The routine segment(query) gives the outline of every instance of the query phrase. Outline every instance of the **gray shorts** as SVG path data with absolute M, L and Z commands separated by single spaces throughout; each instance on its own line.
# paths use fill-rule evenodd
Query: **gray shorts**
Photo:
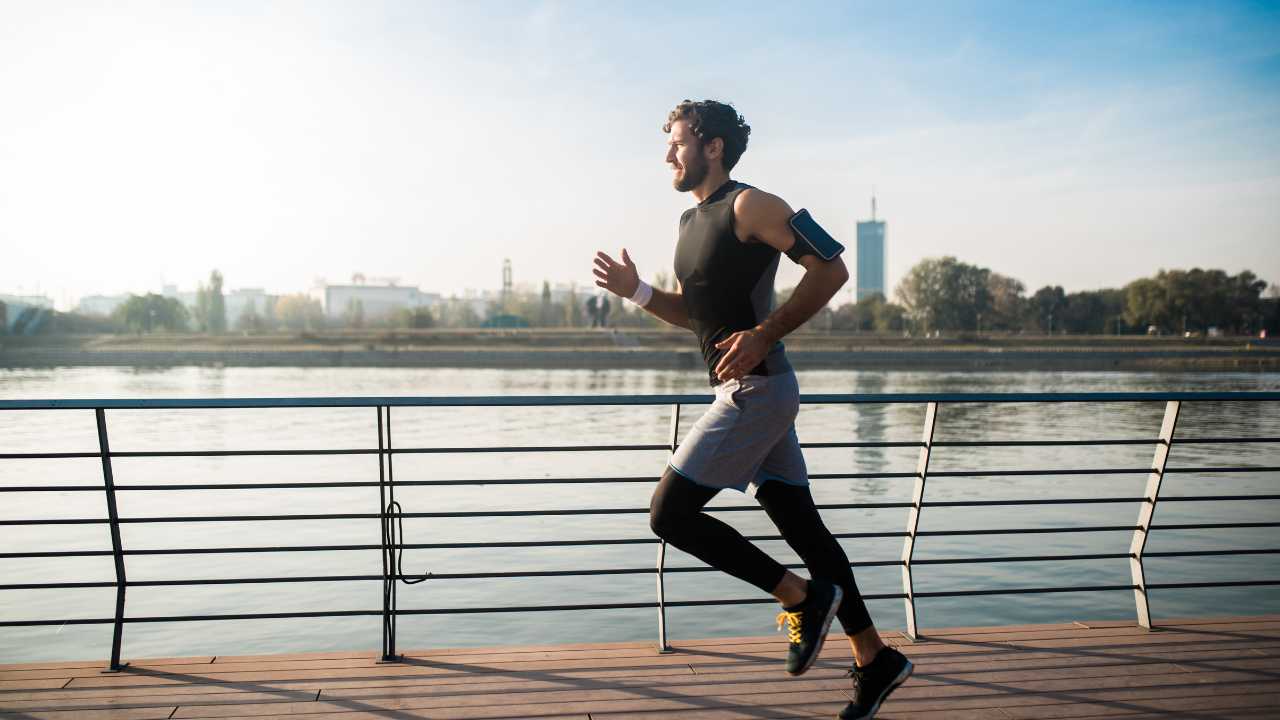
M 714 388 L 715 399 L 709 408 L 698 420 L 670 459 L 670 467 L 684 477 L 700 485 L 717 488 L 730 488 L 753 495 L 765 481 L 774 479 L 795 485 L 808 485 L 807 471 L 794 426 L 799 407 L 798 385 L 794 371 L 768 376 L 752 375 L 722 383 Z

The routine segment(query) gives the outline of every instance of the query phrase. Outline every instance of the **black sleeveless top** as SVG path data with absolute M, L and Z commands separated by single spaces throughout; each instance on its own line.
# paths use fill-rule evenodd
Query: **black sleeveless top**
M 717 343 L 736 332 L 751 329 L 765 319 L 772 310 L 774 282 L 781 252 L 766 243 L 740 241 L 734 231 L 733 205 L 737 195 L 752 186 L 730 180 L 697 205 L 682 213 L 674 264 L 692 329 L 699 339 L 713 387 L 719 383 L 714 374 L 714 368 L 726 351 L 714 347 Z M 763 361 L 747 374 L 772 375 L 790 371 L 782 343 L 778 341 Z

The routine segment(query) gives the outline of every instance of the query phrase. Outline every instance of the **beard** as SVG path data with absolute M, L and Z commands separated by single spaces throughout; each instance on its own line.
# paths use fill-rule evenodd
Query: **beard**
M 686 164 L 682 174 L 673 179 L 673 185 L 676 190 L 682 192 L 687 192 L 700 185 L 708 174 L 709 164 L 706 159 L 699 154 L 696 161 Z

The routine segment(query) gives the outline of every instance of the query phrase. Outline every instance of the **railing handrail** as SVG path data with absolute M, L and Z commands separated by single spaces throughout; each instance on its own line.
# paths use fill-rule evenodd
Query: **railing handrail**
M 0 400 L 0 410 L 99 409 L 190 409 L 213 408 L 230 409 L 344 407 L 491 407 L 590 406 L 600 405 L 631 406 L 711 403 L 715 396 L 704 394 L 582 395 L 434 396 L 273 397 L 219 398 L 101 398 Z M 801 394 L 801 404 L 829 404 L 1000 403 L 1224 401 L 1280 401 L 1280 391 L 1181 391 L 1174 392 L 994 393 L 895 393 L 873 394 Z

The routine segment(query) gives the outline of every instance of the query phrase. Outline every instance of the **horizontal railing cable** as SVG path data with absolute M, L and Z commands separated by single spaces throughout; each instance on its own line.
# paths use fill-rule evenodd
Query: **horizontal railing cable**
M 1221 466 L 1219 467 L 1174 467 L 1165 469 L 1165 474 L 1225 473 L 1246 472 L 1275 472 L 1280 471 L 1280 466 Z
M 160 580 L 145 580 L 127 581 L 129 587 L 310 582 L 370 581 L 383 579 L 381 575 L 330 575 L 326 576 L 302 576 Z M 457 579 L 486 579 L 598 575 L 651 574 L 655 569 L 645 567 L 452 573 L 431 573 L 432 580 Z M 914 559 L 912 563 L 933 565 L 1072 561 L 1110 559 L 1128 559 L 1134 556 L 1128 553 L 1087 553 L 1073 554 Z M 1143 553 L 1148 557 L 1181 557 L 1280 554 L 1280 548 L 1242 548 L 1218 550 L 1151 552 Z M 115 581 L 87 581 L 75 582 L 0 584 L 0 590 L 58 589 L 116 587 Z M 851 568 L 893 567 L 905 564 L 902 560 L 850 562 Z M 715 568 L 709 566 L 665 567 L 663 572 L 715 572 Z M 783 564 L 787 569 L 800 569 L 806 567 L 801 563 Z
M 224 490 L 339 488 L 378 487 L 377 481 L 319 481 L 315 482 L 255 482 L 233 483 L 175 483 L 121 484 L 114 487 L 117 491 Z M 464 479 L 428 480 L 396 480 L 397 487 L 518 485 L 635 483 L 656 483 L 658 478 L 654 476 L 631 476 L 625 477 L 529 478 Z M 0 492 L 102 492 L 101 485 L 52 485 L 48 486 L 0 486 Z M 912 478 L 916 476 L 913 472 L 876 473 L 810 473 L 809 479 L 881 479 Z
M 298 449 L 116 451 L 111 453 L 112 457 L 131 458 L 290 456 L 367 455 L 379 453 L 376 448 L 303 448 Z M 669 446 L 662 444 L 609 445 L 491 446 L 471 446 L 416 448 L 398 448 L 386 452 L 393 454 L 434 454 L 493 452 L 541 452 L 634 451 L 667 450 Z M 1158 444 L 1159 439 L 1138 439 L 961 441 L 936 441 L 934 447 L 994 448 L 999 447 L 1071 447 L 1147 445 Z M 917 441 L 861 442 L 801 442 L 803 449 L 826 449 L 837 448 L 862 449 L 918 448 L 922 445 Z M 0 453 L 0 460 L 51 459 L 80 459 L 101 457 L 99 452 Z M 1179 439 L 1177 444 L 1219 444 L 1280 443 L 1280 437 L 1202 438 Z
M 122 551 L 127 556 L 217 554 L 231 554 L 357 551 L 380 550 L 382 546 L 374 544 L 342 544 L 307 546 L 250 546 L 203 548 L 127 548 Z M 603 539 L 472 542 L 406 543 L 398 546 L 404 549 L 466 549 L 552 547 L 641 544 L 653 544 L 654 538 L 607 538 Z M 1139 527 L 1132 525 L 1106 526 L 920 531 L 916 535 L 926 536 L 1033 533 L 1133 531 Z M 62 550 L 56 551 L 0 552 L 0 559 L 110 556 L 113 552 L 105 550 Z M 1162 529 L 1173 530 L 1278 527 L 1280 522 L 1246 522 L 1201 524 L 1155 525 L 1152 530 Z M 834 538 L 848 539 L 905 537 L 905 532 L 880 532 L 832 533 Z M 1245 551 L 1146 552 L 1146 556 L 1170 556 L 1203 554 L 1262 553 L 1278 552 L 1273 550 Z M 751 541 L 775 541 L 785 539 L 779 535 L 750 535 L 745 538 Z M 935 562 L 928 559 L 916 562 Z
M 1151 531 L 1162 530 L 1189 530 L 1212 529 L 1250 528 L 1273 527 L 1280 527 L 1280 522 L 1255 522 L 1221 523 L 1179 524 L 1155 524 L 1151 526 Z
M 320 481 L 314 482 L 180 483 L 121 484 L 116 486 L 116 491 L 240 490 L 377 487 L 377 481 Z M 463 479 L 435 480 L 397 480 L 397 486 L 411 487 L 569 484 L 654 483 L 657 479 L 649 475 L 624 477 Z M 1152 472 L 1150 468 L 1096 468 L 1092 469 L 950 471 L 931 472 L 930 477 L 1047 476 L 1131 474 L 1144 474 Z M 1164 474 L 1228 473 L 1269 472 L 1280 471 L 1280 466 L 1225 466 L 1209 467 L 1167 468 Z M 0 492 L 102 492 L 101 485 L 55 485 L 37 486 L 19 485 L 15 486 L 0 486 Z M 809 479 L 882 479 L 911 478 L 917 475 L 912 472 L 889 473 L 812 473 Z
M 527 407 L 560 406 L 668 406 L 676 404 L 702 405 L 712 403 L 714 395 L 656 395 L 482 396 L 421 396 L 355 397 L 80 399 L 0 400 L 0 410 L 113 409 L 126 410 L 203 409 L 433 407 Z M 807 394 L 800 395 L 801 404 L 923 404 L 931 402 L 953 404 L 1022 403 L 1126 403 L 1149 402 L 1248 402 L 1280 400 L 1280 392 L 1262 391 L 1180 391 L 1173 392 L 991 393 Z
M 118 451 L 111 453 L 114 458 L 285 456 L 367 455 L 379 453 L 376 448 L 304 448 L 300 449 Z M 393 454 L 504 452 L 532 452 L 633 451 L 666 450 L 670 447 L 662 443 L 621 445 L 439 447 L 425 448 L 398 448 L 386 452 Z M 1145 446 L 1159 443 L 1159 439 L 1134 439 L 1055 440 L 936 441 L 933 447 L 964 447 L 968 448 L 1003 447 L 1074 447 L 1138 445 Z M 862 442 L 802 442 L 801 447 L 807 449 L 848 448 L 856 449 L 919 448 L 919 441 Z M 100 452 L 84 451 L 80 452 L 0 453 L 2 460 L 99 458 Z M 1280 443 L 1280 437 L 1238 437 L 1234 438 L 1180 438 L 1177 444 L 1217 444 Z
M 557 509 L 416 512 L 395 513 L 397 518 L 465 518 L 643 514 L 650 513 L 650 508 L 557 508 Z M 377 519 L 381 515 L 374 513 L 305 513 L 303 514 L 208 516 L 134 517 L 119 518 L 119 522 L 137 524 L 198 522 L 282 521 L 299 520 L 360 520 Z M 920 504 L 925 507 L 964 507 L 1140 503 L 1149 501 L 1142 497 L 1114 497 L 1086 498 L 1041 498 L 943 501 L 925 501 Z M 1280 499 L 1280 494 L 1246 494 L 1241 495 L 1162 496 L 1161 501 L 1239 501 Z M 109 521 L 103 518 L 46 518 L 42 519 L 0 519 L 0 525 L 101 524 Z M 821 503 L 814 506 L 820 510 L 887 509 L 913 507 L 911 502 Z M 763 507 L 753 506 L 721 506 L 704 508 L 708 512 L 763 512 Z

